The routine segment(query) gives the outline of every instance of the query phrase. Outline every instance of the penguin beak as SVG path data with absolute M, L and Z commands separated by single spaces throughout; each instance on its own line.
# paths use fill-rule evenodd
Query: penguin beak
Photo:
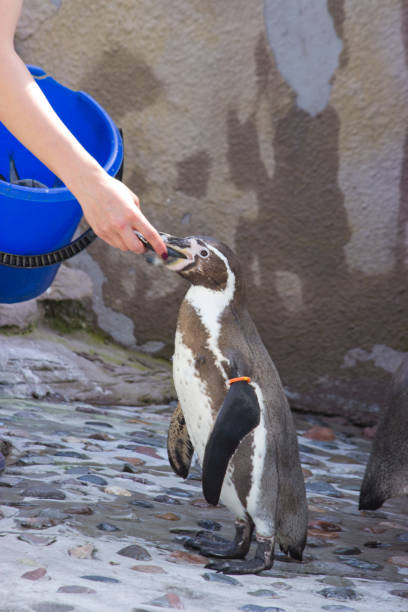
M 190 243 L 189 239 L 184 238 L 180 238 L 161 232 L 160 235 L 165 243 L 167 248 L 168 258 L 164 261 L 155 253 L 151 245 L 147 241 L 141 233 L 135 232 L 139 239 L 144 245 L 147 250 L 145 257 L 146 261 L 155 265 L 163 264 L 167 267 L 176 271 L 185 267 L 185 265 L 194 260 L 194 258 L 189 251 Z
M 190 251 L 191 241 L 187 238 L 181 238 L 162 233 L 160 234 L 166 245 L 168 253 L 168 259 L 164 261 L 165 266 L 175 271 L 179 271 L 194 261 L 194 257 Z

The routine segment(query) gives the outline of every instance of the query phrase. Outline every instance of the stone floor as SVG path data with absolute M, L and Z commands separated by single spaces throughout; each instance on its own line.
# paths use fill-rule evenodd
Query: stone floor
M 371 442 L 362 437 L 361 430 L 336 422 L 296 414 L 298 432 L 309 503 L 309 537 L 303 563 L 294 562 L 277 552 L 273 569 L 256 576 L 225 576 L 205 569 L 206 559 L 182 546 L 184 541 L 199 529 L 214 530 L 227 537 L 233 533 L 230 514 L 224 507 L 208 507 L 203 498 L 197 465 L 186 482 L 170 472 L 164 443 L 173 403 L 138 407 L 92 405 L 81 401 L 61 402 L 5 397 L 0 398 L 0 438 L 11 441 L 13 449 L 6 469 L 0 476 L 0 612 L 31 612 L 156 611 L 161 608 L 212 611 L 224 610 L 304 612 L 322 610 L 341 612 L 383 610 L 388 612 L 408 610 L 408 515 L 404 498 L 389 501 L 379 512 L 358 512 L 358 492 Z

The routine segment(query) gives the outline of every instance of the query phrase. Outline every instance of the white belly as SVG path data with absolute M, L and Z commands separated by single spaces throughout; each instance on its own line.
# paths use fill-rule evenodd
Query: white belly
M 181 405 L 189 434 L 195 450 L 199 459 L 201 465 L 203 461 L 205 448 L 209 436 L 213 428 L 214 420 L 211 411 L 211 407 L 207 392 L 206 385 L 200 378 L 195 367 L 195 359 L 191 350 L 181 341 L 181 335 L 177 331 L 175 342 L 175 353 L 173 359 L 173 374 L 177 395 Z
M 201 465 L 203 464 L 205 448 L 214 424 L 214 420 L 205 382 L 200 378 L 195 366 L 195 359 L 191 349 L 182 342 L 181 335 L 177 330 L 175 341 L 175 353 L 173 359 L 173 376 L 177 394 L 184 416 L 189 435 Z M 239 499 L 231 477 L 231 468 L 229 467 L 226 473 L 220 497 L 220 501 L 227 506 L 236 518 L 245 518 L 245 510 Z

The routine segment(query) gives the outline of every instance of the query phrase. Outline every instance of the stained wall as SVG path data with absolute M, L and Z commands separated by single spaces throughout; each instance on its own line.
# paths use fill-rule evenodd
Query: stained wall
M 407 313 L 408 219 L 408 3 L 404 0 L 251 0 L 159 0 L 97 0 L 27 0 L 15 43 L 25 61 L 42 66 L 59 81 L 94 95 L 124 131 L 126 147 L 125 182 L 139 195 L 145 213 L 159 229 L 177 235 L 210 234 L 226 242 L 238 252 L 246 270 L 250 310 L 276 363 L 293 404 L 322 412 L 347 414 L 356 419 L 374 420 L 385 399 L 387 382 L 408 347 Z M 170 355 L 178 306 L 187 287 L 182 279 L 146 265 L 142 258 L 116 251 L 99 241 L 71 264 L 89 272 L 94 284 L 94 308 L 100 325 L 121 342 Z

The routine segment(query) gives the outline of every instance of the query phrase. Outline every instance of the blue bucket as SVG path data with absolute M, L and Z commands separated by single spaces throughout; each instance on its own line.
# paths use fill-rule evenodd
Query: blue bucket
M 0 181 L 0 251 L 24 255 L 40 254 L 55 250 L 69 243 L 81 219 L 82 209 L 69 190 L 63 185 L 54 188 L 59 179 L 34 156 L 0 123 L 0 173 L 9 180 L 10 158 L 14 160 L 20 179 L 34 179 L 44 184 L 48 188 L 31 188 Z M 110 117 L 97 102 L 84 92 L 73 91 L 60 84 L 38 67 L 29 66 L 30 71 L 57 114 L 84 147 L 110 175 L 117 176 L 121 169 L 123 161 L 123 147 L 121 135 Z M 0 303 L 11 303 L 24 301 L 37 297 L 49 287 L 55 277 L 59 264 L 37 269 L 18 269 L 0 265 Z

